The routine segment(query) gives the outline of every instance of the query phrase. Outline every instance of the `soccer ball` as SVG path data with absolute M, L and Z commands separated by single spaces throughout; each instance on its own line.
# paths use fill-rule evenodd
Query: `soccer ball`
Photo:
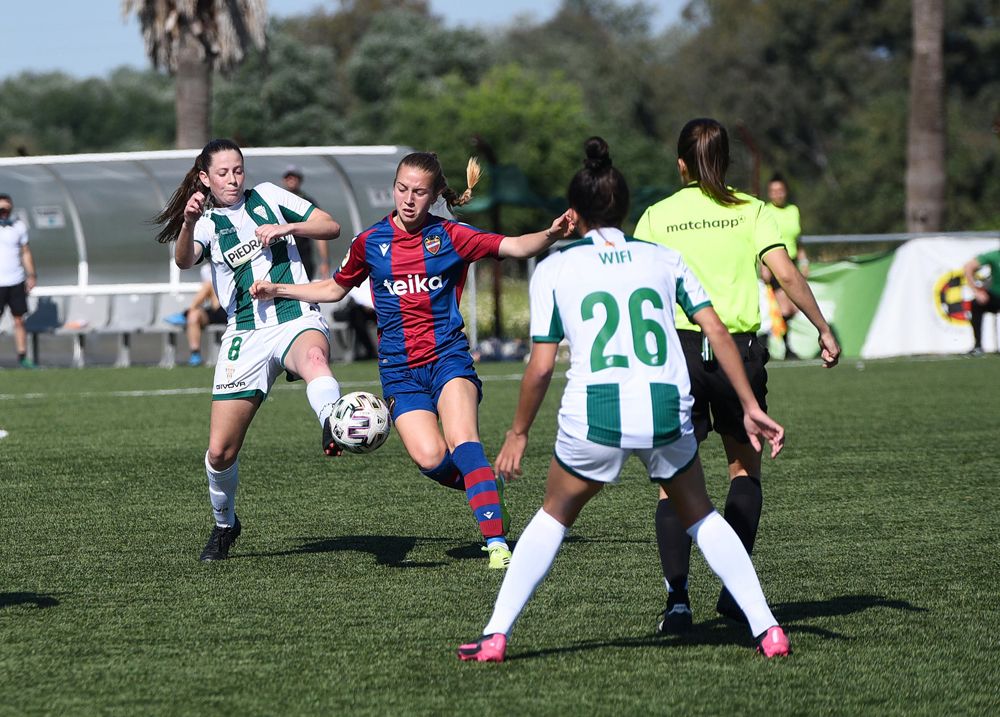
M 347 452 L 362 454 L 372 452 L 381 446 L 389 436 L 391 426 L 388 407 L 382 399 L 371 393 L 360 391 L 343 395 L 336 403 L 329 419 L 331 432 L 336 443 Z

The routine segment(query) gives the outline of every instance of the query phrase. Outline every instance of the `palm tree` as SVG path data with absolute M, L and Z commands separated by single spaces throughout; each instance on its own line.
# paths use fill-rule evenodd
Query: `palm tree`
M 176 115 L 176 147 L 181 148 L 201 148 L 210 138 L 212 71 L 226 71 L 238 65 L 252 46 L 263 50 L 266 44 L 265 30 L 267 21 L 266 0 L 122 0 L 123 14 L 136 13 L 140 22 L 147 54 L 156 69 L 165 69 L 175 77 Z
M 911 66 L 906 182 L 906 218 L 908 231 L 938 231 L 943 228 L 945 209 L 946 181 L 946 157 L 945 83 L 943 55 L 944 17 L 944 0 L 912 0 L 913 54 Z

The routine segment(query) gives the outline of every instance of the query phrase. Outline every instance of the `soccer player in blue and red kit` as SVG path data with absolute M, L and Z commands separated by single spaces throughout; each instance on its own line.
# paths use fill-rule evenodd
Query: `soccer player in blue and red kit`
M 397 168 L 393 190 L 395 211 L 356 238 L 343 265 L 331 279 L 306 285 L 280 284 L 257 280 L 250 289 L 255 299 L 281 297 L 321 302 L 336 302 L 370 276 L 378 327 L 378 364 L 383 390 L 397 431 L 412 459 L 426 476 L 445 486 L 464 490 L 486 543 L 490 568 L 506 569 L 511 554 L 506 541 L 501 492 L 478 435 L 478 407 L 483 387 L 475 371 L 459 305 L 470 263 L 489 256 L 523 258 L 537 255 L 575 229 L 568 213 L 558 216 L 546 230 L 514 237 L 485 232 L 470 226 L 433 215 L 429 209 L 442 197 L 450 208 L 467 203 L 479 175 L 478 165 L 470 159 L 465 193 L 459 195 L 449 187 L 436 154 L 418 151 L 403 158 Z

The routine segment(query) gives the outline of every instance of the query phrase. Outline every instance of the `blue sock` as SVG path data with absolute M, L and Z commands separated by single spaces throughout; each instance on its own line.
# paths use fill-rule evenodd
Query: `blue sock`
M 431 469 L 420 469 L 422 474 L 444 486 L 460 490 L 465 490 L 465 485 L 463 477 L 455 464 L 451 453 L 446 451 L 444 457 L 439 465 Z
M 499 495 L 494 474 L 480 442 L 467 442 L 455 447 L 452 456 L 455 464 L 463 475 L 469 504 L 478 523 L 484 538 L 503 537 L 505 533 Z

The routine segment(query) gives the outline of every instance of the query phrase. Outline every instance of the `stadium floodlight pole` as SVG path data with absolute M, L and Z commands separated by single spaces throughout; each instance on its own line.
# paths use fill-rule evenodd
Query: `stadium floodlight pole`
M 496 188 L 497 175 L 496 168 L 498 164 L 496 153 L 490 144 L 479 133 L 472 135 L 472 144 L 478 154 L 485 158 L 489 169 L 491 181 L 490 186 L 491 201 L 489 209 L 491 230 L 497 233 L 502 233 L 501 229 L 500 206 L 497 196 Z M 494 336 L 499 339 L 503 339 L 501 298 L 502 296 L 502 268 L 500 262 L 495 260 L 493 264 L 493 302 Z

